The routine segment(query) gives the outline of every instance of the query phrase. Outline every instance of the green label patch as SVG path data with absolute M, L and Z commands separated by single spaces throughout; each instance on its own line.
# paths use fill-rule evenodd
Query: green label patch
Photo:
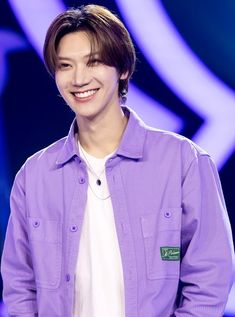
M 180 247 L 160 247 L 161 257 L 163 261 L 179 261 L 180 259 Z

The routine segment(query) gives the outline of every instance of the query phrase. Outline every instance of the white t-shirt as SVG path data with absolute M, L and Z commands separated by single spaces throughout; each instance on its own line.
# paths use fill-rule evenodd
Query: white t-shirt
M 101 159 L 90 156 L 79 144 L 81 156 L 88 165 L 88 169 L 89 183 L 87 195 L 87 202 L 85 211 L 76 270 L 75 287 L 75 296 L 73 317 L 125 317 L 124 286 L 122 265 L 114 218 L 113 209 L 105 174 L 105 163 L 109 156 Z M 101 181 L 101 185 L 97 185 L 97 175 Z

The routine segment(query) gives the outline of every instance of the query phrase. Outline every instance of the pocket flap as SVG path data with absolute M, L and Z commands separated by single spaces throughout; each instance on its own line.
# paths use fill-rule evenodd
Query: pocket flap
M 32 217 L 28 217 L 29 233 L 29 237 L 31 240 L 38 241 L 44 241 L 52 243 L 58 243 L 60 240 L 60 233 L 61 223 L 57 220 L 49 220 L 40 218 Z
M 181 228 L 181 227 L 182 207 L 170 207 L 169 208 L 165 208 L 161 210 L 159 219 L 158 220 L 158 231 L 173 230 L 180 230 Z
M 182 209 L 183 208 L 179 207 L 170 208 L 172 207 L 163 209 L 158 213 L 152 213 L 141 217 L 141 221 L 142 231 L 144 238 L 152 237 L 157 232 L 169 230 L 180 230 L 181 226 L 181 217 Z

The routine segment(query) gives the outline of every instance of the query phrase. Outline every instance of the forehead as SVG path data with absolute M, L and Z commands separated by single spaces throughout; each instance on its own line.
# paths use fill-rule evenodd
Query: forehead
M 98 51 L 98 46 L 93 35 L 84 31 L 77 31 L 75 32 L 69 33 L 63 36 L 60 40 L 57 49 L 57 54 L 60 55 L 65 53 L 68 54 L 82 54 L 84 55 L 93 53 L 94 51 Z

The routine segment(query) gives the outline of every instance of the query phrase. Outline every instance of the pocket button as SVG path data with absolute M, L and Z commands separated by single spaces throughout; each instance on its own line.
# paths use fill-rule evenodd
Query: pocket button
M 171 211 L 167 210 L 169 211 L 165 211 L 164 215 L 166 218 L 170 218 L 172 215 Z

